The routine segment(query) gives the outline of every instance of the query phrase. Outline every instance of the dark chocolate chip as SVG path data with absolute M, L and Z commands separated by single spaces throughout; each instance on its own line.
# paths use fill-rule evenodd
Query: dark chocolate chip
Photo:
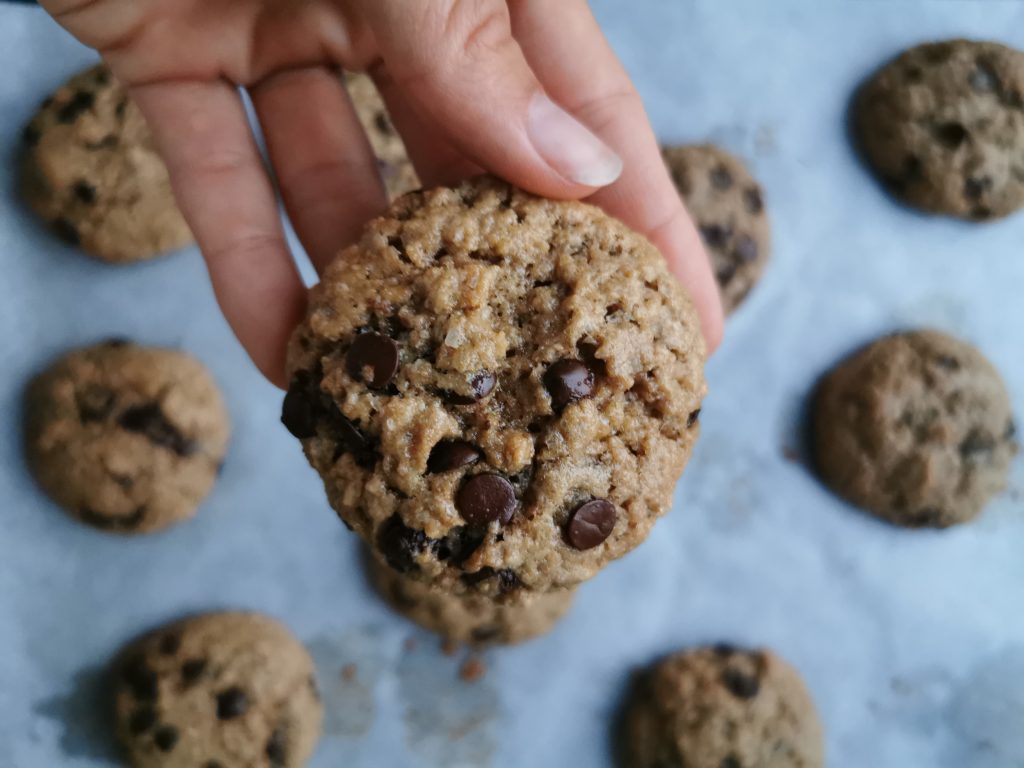
M 130 734 L 134 736 L 140 735 L 150 730 L 157 722 L 158 718 L 156 710 L 151 705 L 141 705 L 134 710 L 129 717 L 128 722 L 128 729 Z
M 743 765 L 735 755 L 731 754 L 722 759 L 719 765 L 719 768 L 743 768 Z
M 983 461 L 990 457 L 996 446 L 996 440 L 994 436 L 983 430 L 975 429 L 969 432 L 959 446 L 959 452 L 962 458 L 969 461 Z
M 745 699 L 750 699 L 756 696 L 759 691 L 760 683 L 757 677 L 743 672 L 727 666 L 721 673 L 721 682 L 732 694 L 738 698 Z
M 91 109 L 95 101 L 94 94 L 86 91 L 79 91 L 74 94 L 70 100 L 57 111 L 57 119 L 62 123 L 70 123 L 75 121 L 79 115 Z
M 712 648 L 713 652 L 720 657 L 726 658 L 736 653 L 738 648 L 728 643 L 716 643 Z
M 993 212 L 991 208 L 987 206 L 976 206 L 970 210 L 970 218 L 977 220 L 987 220 L 993 216 Z
M 97 198 L 97 192 L 96 187 L 84 180 L 78 180 L 72 187 L 73 192 L 80 201 L 86 204 L 94 204 Z
M 96 72 L 95 79 L 96 82 L 101 85 L 107 85 L 110 81 L 110 74 L 106 69 L 101 69 Z
M 959 370 L 961 366 L 959 361 L 954 357 L 946 355 L 938 355 L 934 360 L 939 367 L 952 371 Z
M 606 540 L 614 528 L 617 517 L 616 507 L 609 501 L 602 499 L 595 499 L 585 503 L 576 509 L 570 519 L 566 529 L 566 536 L 571 546 L 578 550 L 587 550 L 597 546 Z
M 204 764 L 204 768 L 224 768 L 222 764 L 216 760 L 209 760 Z
M 760 214 L 764 208 L 763 196 L 761 190 L 756 187 L 750 187 L 745 190 L 743 196 L 744 201 L 747 211 L 752 214 Z
M 188 686 L 193 685 L 203 674 L 207 667 L 207 660 L 198 658 L 196 659 L 191 659 L 183 663 L 181 670 L 181 678 L 183 685 Z
M 508 480 L 497 474 L 487 473 L 473 476 L 467 479 L 459 490 L 455 500 L 455 506 L 462 517 L 472 526 L 483 527 L 496 520 L 503 525 L 508 523 L 516 508 L 515 490 Z
M 951 149 L 957 149 L 968 139 L 969 133 L 962 123 L 955 122 L 947 122 L 936 125 L 933 129 L 933 134 L 939 142 Z
M 390 121 L 386 113 L 382 111 L 375 113 L 374 120 L 375 125 L 379 131 L 385 134 L 388 134 L 392 133 L 392 129 Z
M 496 383 L 496 378 L 493 373 L 486 371 L 480 371 L 473 375 L 469 381 L 470 389 L 472 394 L 468 396 L 449 391 L 445 393 L 446 400 L 451 404 L 460 405 L 471 405 L 487 397 L 493 390 Z
M 88 386 L 74 393 L 80 420 L 84 423 L 103 421 L 110 415 L 116 401 L 116 397 L 113 392 L 108 389 L 98 386 Z
M 522 587 L 522 582 L 516 573 L 510 569 L 499 569 L 497 572 L 499 583 L 499 589 L 502 594 L 507 593 Z
M 464 526 L 460 526 L 451 530 L 444 539 L 435 540 L 432 544 L 432 548 L 439 561 L 450 561 L 451 565 L 461 567 L 483 543 L 486 537 L 486 530 Z
M 471 632 L 471 637 L 474 642 L 481 643 L 487 643 L 494 640 L 500 635 L 501 631 L 500 627 L 494 626 L 484 626 L 475 628 Z
M 316 427 L 320 394 L 319 389 L 312 381 L 312 377 L 308 371 L 299 371 L 292 379 L 282 405 L 281 421 L 291 434 L 297 438 L 302 439 L 310 438 L 316 436 Z
M 737 269 L 736 265 L 729 263 L 727 264 L 723 264 L 716 272 L 716 280 L 723 287 L 728 285 L 736 275 Z
M 736 239 L 735 248 L 735 254 L 744 262 L 753 262 L 758 259 L 759 249 L 756 241 L 746 234 L 742 234 Z
M 159 750 L 166 753 L 172 751 L 176 745 L 179 739 L 179 731 L 173 726 L 162 726 L 154 733 L 154 742 Z
M 727 243 L 732 233 L 731 227 L 726 225 L 711 224 L 709 225 L 703 225 L 699 227 L 700 234 L 707 245 L 714 248 L 724 247 Z
M 713 186 L 719 190 L 729 190 L 733 185 L 733 177 L 729 170 L 724 165 L 719 165 L 712 170 L 710 174 L 710 179 Z
M 161 654 L 170 655 L 177 653 L 181 645 L 181 637 L 179 633 L 171 632 L 162 636 L 158 645 L 158 649 Z
M 41 131 L 33 125 L 30 124 L 25 126 L 22 132 L 22 141 L 28 146 L 36 146 L 41 138 Z
M 271 768 L 282 768 L 288 764 L 288 757 L 287 729 L 283 726 L 279 725 L 272 733 L 265 747 L 265 754 L 269 761 Z
M 122 677 L 136 699 L 142 701 L 151 701 L 156 699 L 158 694 L 158 677 L 155 671 L 149 667 L 144 658 L 138 657 L 127 663 L 122 672 Z
M 441 473 L 473 465 L 481 458 L 481 451 L 474 445 L 465 441 L 452 439 L 439 441 L 432 449 L 427 462 L 427 469 L 429 473 Z
M 128 106 L 128 100 L 125 98 L 121 98 L 118 102 L 115 108 L 115 112 L 116 116 L 120 119 L 124 117 L 126 111 Z
M 150 403 L 128 409 L 122 413 L 118 420 L 119 426 L 127 431 L 143 435 L 153 444 L 167 449 L 180 456 L 186 457 L 195 453 L 198 448 L 197 444 L 183 435 L 180 430 L 169 421 L 158 403 Z
M 383 523 L 378 531 L 376 539 L 378 549 L 385 558 L 389 566 L 399 573 L 409 573 L 417 568 L 416 556 L 422 552 L 428 544 L 428 538 L 423 530 L 417 530 L 406 526 L 399 515 L 395 514 Z
M 552 364 L 545 373 L 543 379 L 544 384 L 550 396 L 554 410 L 560 411 L 570 404 L 593 395 L 595 380 L 593 371 L 580 360 L 570 359 L 562 359 Z
M 702 409 L 698 408 L 689 414 L 687 421 L 687 428 L 692 428 L 699 420 Z
M 990 190 L 993 185 L 993 180 L 986 175 L 981 177 L 969 177 L 965 179 L 964 186 L 964 195 L 971 200 L 977 200 L 981 198 L 985 192 Z
M 369 388 L 382 389 L 390 383 L 397 372 L 399 363 L 399 351 L 394 341 L 387 336 L 374 332 L 367 332 L 357 336 L 346 356 L 346 370 L 353 379 L 365 382 Z
M 54 231 L 61 240 L 71 245 L 77 246 L 80 242 L 80 236 L 77 227 L 65 218 L 59 218 L 53 221 L 52 226 Z
M 88 507 L 79 508 L 79 518 L 85 523 L 93 527 L 103 530 L 134 530 L 143 522 L 147 509 L 144 504 L 131 512 L 122 515 L 102 514 Z M 115 479 L 119 484 L 124 485 L 124 483 Z M 131 484 L 130 478 L 127 484 Z
M 249 707 L 249 699 L 244 690 L 237 686 L 233 686 L 216 695 L 217 715 L 218 719 L 223 720 L 230 720 L 244 715 L 247 711 Z
M 906 520 L 906 524 L 911 527 L 937 527 L 942 525 L 943 521 L 943 516 L 940 509 L 932 507 L 927 507 L 908 515 Z
M 985 64 L 979 62 L 969 77 L 969 83 L 974 90 L 981 92 L 992 92 L 998 90 L 999 86 L 999 77 Z
M 462 574 L 461 581 L 468 586 L 474 586 L 495 576 L 497 572 L 491 566 L 485 566 L 478 570 Z

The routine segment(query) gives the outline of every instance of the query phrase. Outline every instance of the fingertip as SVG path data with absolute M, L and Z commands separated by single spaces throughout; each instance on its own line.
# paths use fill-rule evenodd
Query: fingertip
M 614 150 L 577 119 L 553 101 L 542 91 L 537 91 L 531 99 L 527 108 L 526 130 L 534 149 L 547 165 L 571 183 L 585 188 L 583 195 L 592 194 L 601 188 L 611 184 L 619 178 L 623 169 L 623 160 Z

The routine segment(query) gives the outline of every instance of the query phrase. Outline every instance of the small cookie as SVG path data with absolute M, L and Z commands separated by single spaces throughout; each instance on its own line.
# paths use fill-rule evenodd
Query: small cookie
M 694 221 L 708 250 L 726 311 L 731 313 L 742 302 L 759 279 L 770 256 L 771 232 L 762 189 L 741 161 L 718 147 L 711 145 L 690 145 L 662 148 L 663 157 L 678 191 Z
M 813 438 L 816 461 L 823 480 L 842 496 L 892 523 L 909 527 L 943 527 L 966 522 L 977 516 L 990 498 L 1006 487 L 1010 462 L 1017 449 L 1007 389 L 995 368 L 972 346 L 936 331 L 917 331 L 886 336 L 855 353 L 829 373 L 818 386 L 813 408 Z
M 953 40 L 926 44 L 909 49 L 881 69 L 861 89 L 855 101 L 854 125 L 863 153 L 889 190 L 907 203 L 925 211 L 975 220 L 1002 218 L 1024 206 L 1024 53 L 997 43 Z
M 642 542 L 658 517 L 670 509 L 673 490 L 697 436 L 705 350 L 694 308 L 654 245 L 591 205 L 540 199 L 485 176 L 457 186 L 407 194 L 365 229 L 361 240 L 337 257 L 311 294 L 307 317 L 294 334 L 287 359 L 291 381 L 281 420 L 302 443 L 341 518 L 395 569 L 450 593 L 473 591 L 495 596 L 523 590 L 539 593 L 575 586 Z
M 301 768 L 312 754 L 320 734 L 322 712 L 312 661 L 306 649 L 279 622 L 259 614 L 225 612 L 197 616 L 164 627 L 129 645 L 114 663 L 116 731 L 134 768 Z
M 626 714 L 624 737 L 628 768 L 821 768 L 824 764 L 824 742 L 822 728 L 812 700 L 797 670 L 769 650 L 745 652 L 724 645 L 678 653 L 660 662 L 641 680 Z
M 153 145 L 153 139 L 139 110 L 103 64 L 73 77 L 47 100 L 23 132 L 22 190 L 27 203 L 60 237 L 91 255 L 108 262 L 121 263 L 141 261 L 190 244 L 193 237 L 174 201 L 167 169 Z
M 395 609 L 409 620 L 449 641 L 474 645 L 515 644 L 546 634 L 565 614 L 572 605 L 574 590 L 562 590 L 534 595 L 518 595 L 501 603 L 481 595 L 453 595 L 435 590 L 428 585 L 402 575 L 371 557 L 370 561 L 371 577 L 378 591 Z
M 420 183 L 401 137 L 394 127 L 379 92 L 369 76 L 361 73 L 346 73 L 345 81 L 352 102 L 378 161 L 378 166 L 389 197 L 394 198 L 420 187 Z
M 228 415 L 219 390 L 204 367 L 185 353 L 114 340 L 66 353 L 30 384 L 27 395 L 26 441 L 29 464 L 40 485 L 59 504 L 80 520 L 99 529 L 121 533 L 153 532 L 192 516 L 215 482 L 226 448 L 230 431 Z

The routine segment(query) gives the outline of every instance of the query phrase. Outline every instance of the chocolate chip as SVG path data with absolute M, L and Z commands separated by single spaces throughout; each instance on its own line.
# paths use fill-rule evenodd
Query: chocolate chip
M 195 453 L 198 448 L 197 444 L 183 435 L 167 418 L 158 403 L 150 403 L 126 409 L 118 419 L 119 426 L 127 431 L 142 435 L 153 444 L 167 449 L 180 456 L 186 457 Z
M 150 668 L 144 659 L 140 657 L 132 660 L 125 666 L 122 672 L 122 678 L 129 688 L 136 699 L 142 701 L 151 701 L 156 699 L 158 695 L 158 677 L 154 670 Z
M 969 83 L 974 90 L 981 92 L 992 92 L 998 90 L 999 86 L 999 80 L 997 75 L 985 64 L 979 62 L 969 77 Z
M 217 715 L 218 719 L 223 720 L 230 720 L 241 716 L 245 714 L 249 707 L 249 699 L 244 690 L 237 686 L 233 686 L 216 695 Z
M 933 127 L 933 134 L 937 140 L 946 146 L 951 149 L 957 149 L 968 139 L 969 134 L 966 128 L 960 122 L 944 122 Z
M 422 530 L 417 530 L 406 526 L 399 515 L 395 514 L 383 523 L 378 531 L 376 539 L 378 549 L 385 558 L 389 566 L 399 573 L 409 573 L 417 568 L 416 556 L 424 550 L 428 543 L 428 538 Z
M 735 245 L 735 253 L 743 262 L 752 262 L 757 260 L 759 252 L 758 246 L 756 241 L 747 235 L 743 234 L 737 238 Z
M 566 528 L 566 536 L 571 546 L 578 550 L 587 550 L 597 546 L 606 540 L 614 528 L 617 517 L 616 507 L 609 501 L 602 499 L 595 499 L 582 504 L 572 515 Z
M 928 507 L 909 514 L 906 520 L 906 524 L 911 527 L 936 527 L 942 525 L 943 517 L 941 510 L 933 507 Z
M 79 508 L 79 516 L 82 522 L 102 530 L 135 530 L 143 521 L 147 511 L 146 505 L 142 505 L 131 512 L 122 515 L 102 514 L 88 507 Z M 123 484 L 115 478 L 116 483 Z
M 390 121 L 387 115 L 382 111 L 378 111 L 374 117 L 374 122 L 376 127 L 381 133 L 388 134 L 392 133 L 392 129 Z
M 74 94 L 70 100 L 57 111 L 57 118 L 60 122 L 65 124 L 73 122 L 77 119 L 80 114 L 91 109 L 94 104 L 95 100 L 94 94 L 84 91 L 79 91 Z
M 84 423 L 103 421 L 112 412 L 116 399 L 114 393 L 108 389 L 98 386 L 87 386 L 75 392 L 75 399 L 80 421 Z
M 432 548 L 437 558 L 441 561 L 448 561 L 456 567 L 461 567 L 483 543 L 486 537 L 486 529 L 460 526 L 451 530 L 444 539 L 436 540 L 432 543 Z
M 382 389 L 390 383 L 397 372 L 399 363 L 399 351 L 394 341 L 387 336 L 374 332 L 367 332 L 357 336 L 346 356 L 346 370 L 353 379 L 365 382 L 369 388 Z
M 485 566 L 476 571 L 462 574 L 461 581 L 468 586 L 474 586 L 487 580 L 494 577 L 497 573 L 493 567 Z
M 316 430 L 320 392 L 318 386 L 312 381 L 312 377 L 309 371 L 299 371 L 292 379 L 282 405 L 281 421 L 291 434 L 297 438 L 304 439 L 316 436 Z
M 751 187 L 744 190 L 743 197 L 746 208 L 750 214 L 760 214 L 764 208 L 763 196 L 761 190 L 756 187 Z
M 209 760 L 204 764 L 204 768 L 224 768 L 222 764 L 216 760 Z
M 738 698 L 745 699 L 750 699 L 756 696 L 759 691 L 760 684 L 758 678 L 752 675 L 749 675 L 727 666 L 721 673 L 721 682 L 732 694 Z
M 713 186 L 719 190 L 729 190 L 733 185 L 733 176 L 725 166 L 719 165 L 712 170 L 710 174 L 710 179 Z
M 938 366 L 947 370 L 955 371 L 960 369 L 960 362 L 954 357 L 946 355 L 938 355 L 933 359 Z
M 33 125 L 30 124 L 25 126 L 22 132 L 22 140 L 26 145 L 31 147 L 37 145 L 41 138 L 41 131 Z
M 736 653 L 738 648 L 728 643 L 718 643 L 711 647 L 713 651 L 718 657 L 726 658 Z
M 471 405 L 487 397 L 492 391 L 496 383 L 496 377 L 490 371 L 481 371 L 474 374 L 469 380 L 470 389 L 472 394 L 468 396 L 449 391 L 445 393 L 445 398 L 450 404 L 461 405 Z
M 692 428 L 699 420 L 700 415 L 702 409 L 698 408 L 689 414 L 687 421 L 687 428 Z
M 699 227 L 700 234 L 707 245 L 714 248 L 720 248 L 726 245 L 732 233 L 731 227 L 725 225 L 713 224 L 708 225 L 703 225 Z
M 981 177 L 969 177 L 965 179 L 964 186 L 964 193 L 967 198 L 973 200 L 977 200 L 981 198 L 984 193 L 992 188 L 993 184 L 993 180 L 986 175 Z
M 162 636 L 159 642 L 158 647 L 159 652 L 164 655 L 174 655 L 180 648 L 181 642 L 181 638 L 180 634 L 171 632 Z
M 1009 441 L 1015 438 L 1017 431 L 1016 423 L 1012 419 L 1007 422 L 1003 437 L 1004 440 Z
M 736 274 L 738 268 L 733 264 L 723 264 L 716 272 L 715 274 L 717 282 L 723 287 L 729 284 Z
M 181 677 L 183 685 L 187 687 L 195 683 L 203 674 L 207 667 L 207 661 L 204 659 L 190 659 L 183 664 L 181 668 Z
M 993 216 L 993 212 L 991 208 L 986 206 L 976 206 L 970 210 L 970 218 L 977 220 L 987 220 Z
M 743 765 L 735 755 L 731 754 L 724 758 L 720 763 L 719 768 L 743 768 Z
M 486 473 L 471 477 L 462 485 L 455 499 L 455 506 L 460 514 L 470 525 L 484 527 L 494 520 L 503 525 L 508 523 L 516 509 L 516 500 L 514 488 L 508 480 L 498 474 Z
M 265 747 L 265 754 L 269 761 L 272 768 L 282 768 L 288 764 L 287 734 L 287 729 L 283 726 L 279 725 L 272 733 Z
M 97 198 L 97 192 L 96 188 L 85 180 L 79 180 L 73 185 L 72 190 L 76 197 L 82 202 L 86 204 L 94 204 Z
M 959 446 L 959 452 L 962 458 L 969 461 L 982 461 L 990 457 L 996 446 L 996 440 L 992 435 L 982 430 L 975 429 L 970 431 Z
M 53 221 L 52 226 L 54 231 L 61 240 L 71 245 L 77 246 L 80 242 L 80 236 L 77 227 L 65 218 L 59 218 Z
M 173 750 L 179 739 L 179 731 L 173 726 L 161 726 L 154 734 L 154 742 L 158 749 L 166 753 Z
M 487 643 L 494 640 L 500 635 L 501 631 L 500 627 L 494 626 L 475 627 L 471 632 L 471 637 L 474 642 L 481 643 Z
M 476 463 L 481 457 L 481 451 L 474 445 L 464 440 L 441 440 L 432 449 L 427 462 L 427 469 L 429 473 L 441 473 L 469 466 Z
M 115 107 L 115 113 L 118 119 L 123 118 L 127 109 L 128 104 L 128 100 L 125 98 L 121 98 Z
M 136 708 L 129 717 L 128 724 L 129 733 L 135 736 L 141 735 L 152 728 L 157 722 L 158 718 L 156 710 L 151 705 L 143 705 Z
M 559 411 L 572 403 L 592 395 L 594 390 L 595 379 L 593 371 L 580 360 L 570 359 L 562 359 L 552 364 L 545 373 L 543 379 L 544 384 L 550 395 L 554 410 Z

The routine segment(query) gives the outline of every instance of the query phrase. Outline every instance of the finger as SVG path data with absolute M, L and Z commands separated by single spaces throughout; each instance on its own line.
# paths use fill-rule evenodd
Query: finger
M 218 301 L 236 335 L 264 375 L 279 386 L 284 384 L 284 354 L 288 337 L 304 311 L 305 291 L 286 245 L 274 194 L 247 122 L 241 99 L 234 88 L 223 82 L 167 82 L 131 88 L 131 94 L 143 112 L 168 167 L 179 204 L 202 249 Z
M 615 183 L 596 192 L 589 200 L 644 234 L 661 249 L 674 273 L 687 287 L 700 315 L 704 334 L 711 352 L 720 342 L 723 329 L 723 316 L 718 288 L 704 247 L 668 175 L 655 137 L 635 88 L 607 43 L 585 0 L 509 0 L 514 33 L 531 65 L 549 93 L 587 124 L 624 158 L 624 171 Z
M 621 169 L 621 160 L 591 131 L 547 97 L 512 36 L 508 10 L 504 0 L 433 0 L 429 2 L 398 3 L 363 0 L 363 9 L 398 88 L 420 116 L 433 123 L 456 148 L 475 163 L 532 192 L 553 197 L 581 197 L 615 180 Z
M 428 121 L 423 120 L 403 97 L 385 65 L 378 65 L 372 70 L 371 75 L 387 108 L 390 120 L 403 140 L 408 154 L 424 187 L 455 184 L 462 180 L 482 173 L 483 169 L 456 149 L 439 130 Z
M 319 274 L 343 246 L 357 239 L 364 223 L 385 209 L 386 198 L 370 145 L 337 74 L 321 67 L 285 71 L 271 76 L 249 91 L 263 131 L 268 152 L 289 218 Z

